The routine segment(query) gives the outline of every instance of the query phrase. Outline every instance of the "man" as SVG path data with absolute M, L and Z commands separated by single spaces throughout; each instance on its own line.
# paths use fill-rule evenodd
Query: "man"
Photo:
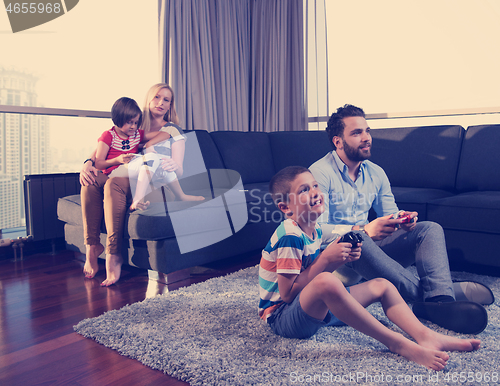
M 413 311 L 418 317 L 429 320 L 441 326 L 458 332 L 479 333 L 487 326 L 487 313 L 483 306 L 477 303 L 490 304 L 495 300 L 491 290 L 482 284 L 473 282 L 453 283 L 451 279 L 443 229 L 436 223 L 427 221 L 417 222 L 417 213 L 404 211 L 402 215 L 409 216 L 411 222 L 405 223 L 397 217 L 398 209 L 387 177 L 382 168 L 370 161 L 372 140 L 363 109 L 347 104 L 329 118 L 327 131 L 334 150 L 309 167 L 328 203 L 320 222 L 349 225 L 363 236 L 363 247 L 360 259 L 347 265 L 367 280 L 379 277 L 386 278 L 394 284 L 406 301 L 413 302 Z M 379 217 L 368 223 L 368 213 L 372 207 Z M 407 267 L 416 263 L 418 279 Z

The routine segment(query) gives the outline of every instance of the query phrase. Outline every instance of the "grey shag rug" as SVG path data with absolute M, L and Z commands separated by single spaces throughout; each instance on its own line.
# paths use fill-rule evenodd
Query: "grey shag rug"
M 497 299 L 494 305 L 488 306 L 489 326 L 478 336 L 482 341 L 482 348 L 477 352 L 451 353 L 447 367 L 441 372 L 433 372 L 388 351 L 385 346 L 349 327 L 322 328 L 313 338 L 306 340 L 285 339 L 274 335 L 268 326 L 257 316 L 258 294 L 258 267 L 251 267 L 224 277 L 216 278 L 108 312 L 98 317 L 83 320 L 75 327 L 75 331 L 146 365 L 194 385 L 306 385 L 317 384 L 416 385 L 499 384 L 500 342 L 500 278 L 453 272 L 453 279 L 478 280 L 490 286 Z M 385 316 L 380 305 L 369 306 L 369 311 L 384 324 L 399 331 Z M 431 328 L 445 334 L 466 337 L 428 323 Z

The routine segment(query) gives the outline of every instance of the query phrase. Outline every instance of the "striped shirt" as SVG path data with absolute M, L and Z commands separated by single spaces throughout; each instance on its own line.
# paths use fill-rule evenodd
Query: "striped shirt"
M 332 241 L 338 236 L 329 234 L 324 236 L 323 231 L 319 224 L 316 224 L 314 238 L 312 239 L 304 233 L 295 221 L 291 219 L 287 219 L 280 224 L 272 236 L 262 253 L 259 270 L 259 284 L 260 292 L 259 315 L 265 321 L 283 302 L 279 294 L 278 281 L 278 274 L 293 274 L 298 275 L 310 265 L 316 259 L 320 252 L 321 245 L 327 238 Z
M 141 128 L 137 130 L 134 135 L 130 136 L 125 140 L 120 138 L 114 128 L 104 132 L 98 140 L 99 142 L 103 142 L 110 147 L 106 156 L 106 160 L 115 158 L 121 154 L 126 153 L 131 153 L 135 154 L 138 153 L 140 143 L 144 137 L 144 132 Z M 121 165 L 114 165 L 104 170 L 104 174 L 108 175 L 115 169 Z

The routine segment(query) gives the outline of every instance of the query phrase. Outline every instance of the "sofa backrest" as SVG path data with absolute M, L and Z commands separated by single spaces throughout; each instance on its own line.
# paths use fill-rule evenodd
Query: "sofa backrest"
M 218 149 L 224 163 L 225 168 L 237 171 L 241 176 L 244 184 L 264 182 L 268 182 L 275 173 L 274 165 L 268 133 L 262 132 L 246 132 L 224 131 L 211 132 L 210 135 Z
M 467 129 L 463 143 L 457 177 L 457 190 L 462 191 L 500 191 L 500 174 L 496 171 L 496 167 L 500 164 L 500 152 L 497 150 L 500 143 L 500 125 L 479 125 L 477 126 L 472 126 Z
M 307 167 L 324 156 L 333 149 L 329 142 L 327 133 L 324 131 L 304 131 L 282 132 L 275 132 L 269 133 L 272 155 L 276 172 L 288 166 L 292 166 L 297 165 Z
M 382 167 L 388 176 L 392 186 L 403 187 L 422 187 L 454 191 L 463 137 L 465 133 L 463 127 L 455 125 L 443 125 L 441 126 L 434 126 L 403 128 L 377 129 L 371 130 L 373 140 L 372 147 L 372 156 L 370 160 Z

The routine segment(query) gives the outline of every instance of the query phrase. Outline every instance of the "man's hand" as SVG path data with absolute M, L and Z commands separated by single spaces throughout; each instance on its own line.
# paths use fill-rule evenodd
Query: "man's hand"
M 97 177 L 98 171 L 92 164 L 93 163 L 89 161 L 85 163 L 84 164 L 80 173 L 79 179 L 82 186 L 89 186 L 94 184 L 95 182 L 95 177 Z
M 393 214 L 381 217 L 380 217 L 365 225 L 364 229 L 368 236 L 374 240 L 383 240 L 394 232 L 397 224 L 401 224 L 402 220 L 394 219 Z
M 416 212 L 411 212 L 405 211 L 403 215 L 404 216 L 410 215 L 410 217 L 412 221 L 409 223 L 405 223 L 400 225 L 401 228 L 406 231 L 410 231 L 414 229 L 418 220 L 418 213 Z

